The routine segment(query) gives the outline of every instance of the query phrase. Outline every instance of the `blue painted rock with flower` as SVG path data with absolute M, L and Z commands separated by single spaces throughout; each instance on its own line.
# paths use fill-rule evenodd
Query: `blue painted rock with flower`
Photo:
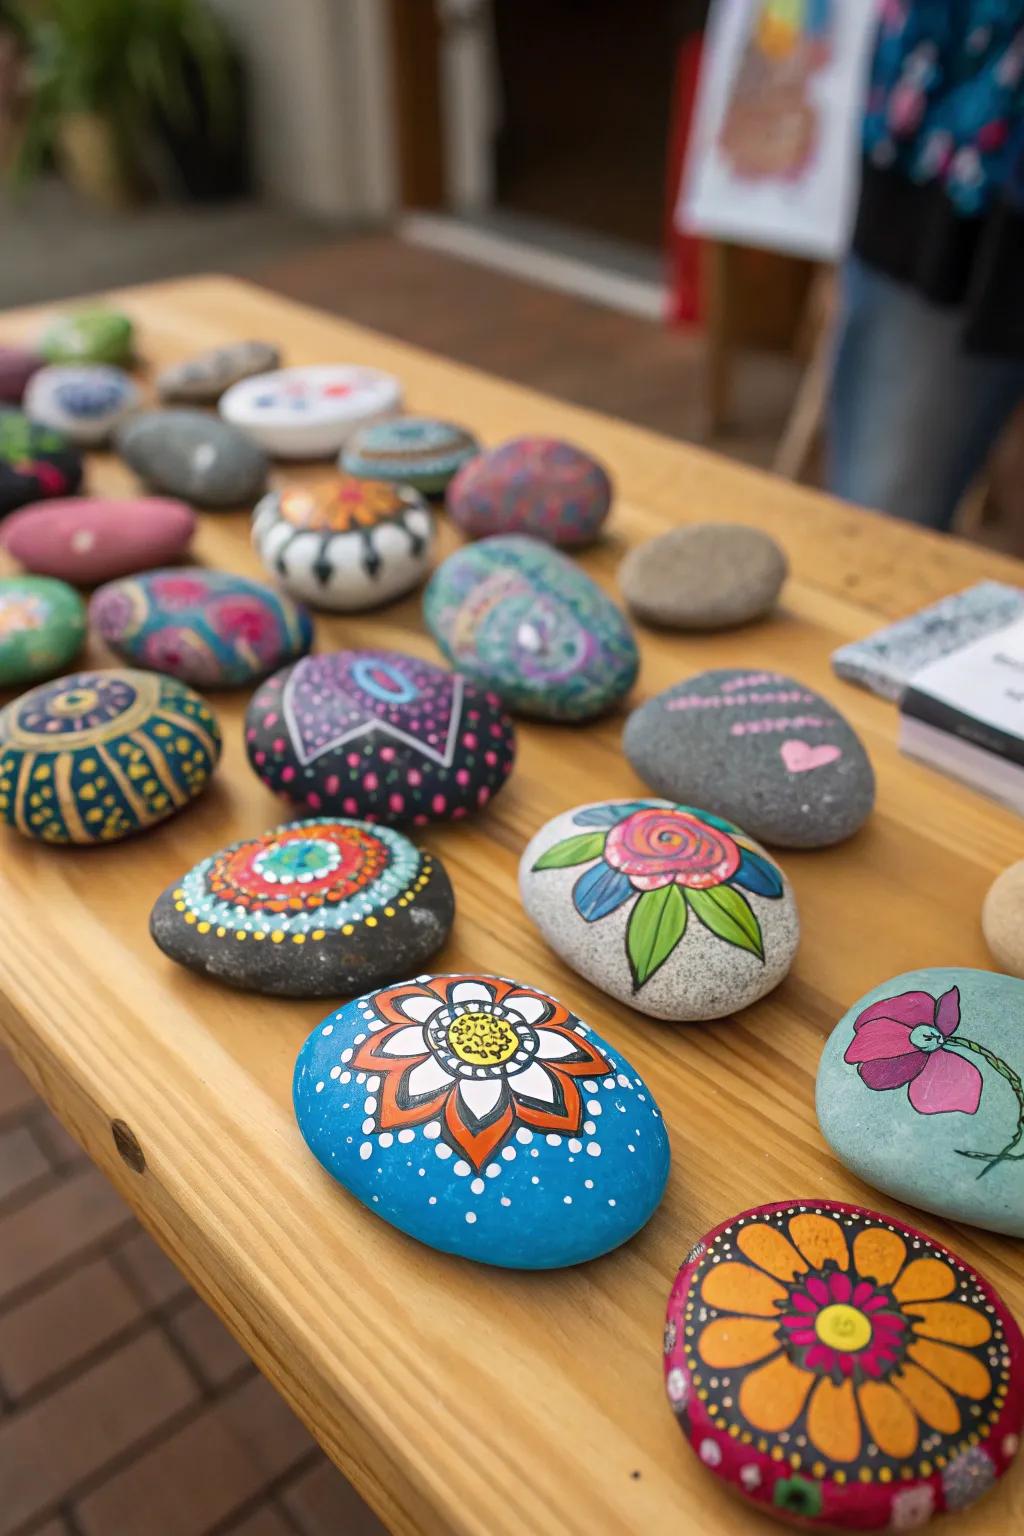
M 589 1260 L 624 1243 L 647 1222 L 661 1199 L 671 1161 L 666 1126 L 647 1086 L 626 1060 L 560 1002 L 533 987 L 486 974 L 423 976 L 369 993 L 328 1016 L 310 1035 L 297 1058 L 293 1090 L 296 1118 L 306 1143 L 325 1168 L 376 1215 L 429 1246 L 481 1262 L 517 1269 L 551 1269 Z
M 96 590 L 89 607 L 90 622 L 117 655 L 133 664 L 168 674 L 200 688 L 232 687 L 257 682 L 275 669 L 308 653 L 314 632 L 309 613 L 289 597 L 263 584 L 235 574 L 196 567 L 160 569 L 110 582 Z
M 800 936 L 795 898 L 783 872 L 758 844 L 730 822 L 696 808 L 651 799 L 604 801 L 577 807 L 550 820 L 530 841 L 520 862 L 519 879 L 524 909 L 567 963 L 609 994 L 654 1017 L 680 1022 L 718 1018 L 750 1005 L 777 985 L 789 970 Z
M 704 1467 L 759 1511 L 801 1527 L 898 1532 L 921 1528 L 935 1515 L 965 1509 L 989 1491 L 1015 1460 L 1024 1416 L 1024 1338 L 996 1289 L 964 1260 L 920 1231 L 876 1211 L 826 1200 L 796 1200 L 744 1210 L 715 1227 L 693 1245 L 676 1278 L 667 1309 L 663 1364 L 668 1398 L 687 1441 Z M 989 1522 L 972 1529 L 1008 1532 L 1010 1524 Z
M 940 1215 L 1020 1238 L 1024 1233 L 1024 980 L 968 968 L 929 968 L 898 975 L 859 998 L 834 1029 L 823 1050 L 817 1080 L 817 1112 L 822 1131 L 840 1159 L 868 1183 L 905 1202 Z
M 62 433 L 81 447 L 99 446 L 108 440 L 115 427 L 127 416 L 139 407 L 141 396 L 138 386 L 124 369 L 106 364 L 59 364 L 45 367 L 34 374 L 25 392 L 22 408 L 31 419 Z
M 511 535 L 484 539 L 453 554 L 435 571 L 424 594 L 424 613 L 429 629 L 451 664 L 500 695 L 511 711 L 540 718 L 572 721 L 588 719 L 609 709 L 633 684 L 640 663 L 635 640 L 625 616 L 583 570 L 564 555 L 533 538 Z

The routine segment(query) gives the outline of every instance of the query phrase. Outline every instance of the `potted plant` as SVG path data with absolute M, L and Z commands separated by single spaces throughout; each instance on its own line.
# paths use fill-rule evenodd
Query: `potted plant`
M 151 177 L 169 130 L 183 133 L 199 114 L 210 136 L 230 133 L 237 95 L 232 53 L 220 23 L 202 0 L 9 0 L 8 11 L 24 53 L 29 97 L 25 128 L 14 172 L 21 182 L 31 179 L 51 157 L 76 187 L 100 203 L 117 206 L 133 199 Z

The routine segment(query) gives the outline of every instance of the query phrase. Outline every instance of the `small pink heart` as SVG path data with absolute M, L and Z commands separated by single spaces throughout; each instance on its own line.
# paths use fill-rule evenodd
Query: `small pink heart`
M 841 749 L 834 745 L 825 744 L 815 747 L 802 740 L 786 740 L 779 749 L 786 768 L 791 773 L 807 772 L 837 761 L 842 755 Z

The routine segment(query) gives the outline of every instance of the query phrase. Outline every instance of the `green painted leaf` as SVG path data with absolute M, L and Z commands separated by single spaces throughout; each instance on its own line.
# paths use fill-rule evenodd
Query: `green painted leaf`
M 754 954 L 763 962 L 764 956 L 762 935 L 758 920 L 746 899 L 734 886 L 721 885 L 706 890 L 686 889 L 686 901 L 701 923 L 718 937 L 731 944 Z
M 634 990 L 639 990 L 667 959 L 683 937 L 687 923 L 687 907 L 680 888 L 673 884 L 641 894 L 630 916 L 626 933 L 626 948 L 634 982 Z
M 554 845 L 543 853 L 533 866 L 534 871 L 569 867 L 580 864 L 603 855 L 607 831 L 601 830 L 575 835 Z

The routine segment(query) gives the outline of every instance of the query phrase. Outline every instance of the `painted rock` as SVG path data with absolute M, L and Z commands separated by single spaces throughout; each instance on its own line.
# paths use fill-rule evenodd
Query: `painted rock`
M 259 680 L 275 669 L 306 654 L 312 642 L 313 628 L 309 614 L 285 596 L 258 582 L 230 573 L 194 567 L 150 571 L 103 585 L 93 596 L 89 610 L 90 621 L 112 650 L 126 662 L 171 675 L 201 688 L 242 686 Z
M 255 693 L 246 712 L 246 747 L 254 770 L 267 786 L 301 809 L 366 818 L 372 822 L 421 824 L 434 819 L 457 819 L 486 804 L 511 773 L 515 752 L 514 730 L 494 694 L 484 693 L 459 674 L 395 651 L 349 650 L 308 657 L 270 677 Z
M 550 1269 L 592 1259 L 626 1241 L 647 1222 L 661 1199 L 671 1158 L 666 1128 L 650 1091 L 628 1062 L 552 996 L 518 982 L 477 974 L 417 977 L 357 999 L 326 1018 L 309 1036 L 297 1060 L 293 1093 L 298 1128 L 321 1165 L 375 1214 L 433 1248 L 486 1263 L 518 1269 Z
M 403 416 L 376 421 L 355 430 L 342 450 L 339 467 L 350 474 L 371 479 L 394 481 L 412 486 L 424 494 L 433 495 L 442 492 L 458 469 L 480 451 L 478 441 L 467 429 L 432 417 Z
M 773 606 L 788 572 L 787 558 L 773 538 L 757 529 L 728 523 L 708 523 L 677 527 L 634 548 L 623 561 L 619 573 L 620 586 L 627 605 L 637 618 L 655 625 L 678 629 L 714 630 L 743 624 L 764 616 Z
M 60 671 L 74 659 L 84 641 L 86 630 L 85 606 L 77 593 L 65 583 L 44 577 L 30 575 L 0 578 L 0 687 L 21 686 Z
M 982 910 L 982 929 L 988 947 L 1001 969 L 1017 977 L 1024 977 L 1024 861 L 1019 861 L 1002 872 L 987 891 Z
M 410 591 L 428 572 L 434 540 L 434 518 L 421 495 L 412 488 L 340 474 L 319 484 L 269 492 L 258 504 L 253 515 L 253 542 L 265 565 L 289 591 L 318 608 L 339 611 L 358 611 L 377 606 Z
M 128 316 L 116 311 L 97 307 L 73 312 L 62 316 L 52 323 L 40 339 L 40 351 L 49 363 L 103 363 L 123 366 L 132 360 L 134 328 Z
M 532 539 L 503 535 L 457 551 L 438 568 L 425 591 L 424 610 L 427 623 L 443 653 L 460 670 L 497 692 L 512 711 L 541 718 L 582 721 L 606 711 L 632 686 L 640 663 L 635 642 L 625 617 L 593 581 L 568 558 Z
M 706 812 L 657 800 L 614 800 L 580 806 L 550 820 L 529 842 L 519 866 L 520 893 L 526 913 L 569 965 L 614 997 L 654 1017 L 681 1022 L 717 1018 L 748 1006 L 774 988 L 789 971 L 799 940 L 799 924 L 793 891 L 779 867 L 736 826 Z
M 375 369 L 346 365 L 285 368 L 236 383 L 221 397 L 219 409 L 224 418 L 248 434 L 272 456 L 282 458 L 317 458 L 337 455 L 355 428 L 373 419 L 398 412 L 402 401 L 401 383 L 393 376 Z
M 710 805 L 770 845 L 810 849 L 836 843 L 856 832 L 873 809 L 876 782 L 870 760 L 855 731 L 823 696 L 776 672 L 718 668 L 688 678 L 661 693 L 629 715 L 623 738 L 624 753 L 640 777 L 658 794 Z
M 19 410 L 0 408 L 0 517 L 23 505 L 42 499 L 73 494 L 81 483 L 83 470 L 81 456 L 62 434 L 32 421 Z
M 209 508 L 239 507 L 253 502 L 264 491 L 268 470 L 266 458 L 251 440 L 227 423 L 198 410 L 176 409 L 142 412 L 123 425 L 115 435 L 117 453 L 155 490 Z
M 89 586 L 175 559 L 187 548 L 195 528 L 195 514 L 182 502 L 160 498 L 130 498 L 120 499 L 83 497 L 55 500 L 19 511 L 6 520 L 0 532 L 0 544 L 28 570 L 58 578 L 80 586 Z
M 0 403 L 18 405 L 32 376 L 43 365 L 44 359 L 35 352 L 21 347 L 0 345 Z
M 854 1004 L 829 1036 L 822 1053 L 817 1080 L 817 1112 L 822 1131 L 839 1158 L 866 1182 L 905 1202 L 951 1219 L 1024 1238 L 1024 1044 L 1020 1022 L 1024 1001 L 1024 981 L 986 971 L 937 967 L 902 974 L 873 989 Z
M 805 1528 L 906 1531 L 925 1525 L 934 1514 L 964 1509 L 987 1492 L 1008 1469 L 1017 1452 L 1024 1410 L 1024 1340 L 1011 1314 L 990 1283 L 946 1247 L 899 1221 L 860 1207 L 828 1201 L 792 1201 L 745 1210 L 712 1230 L 692 1248 L 677 1276 L 668 1304 L 664 1358 L 667 1394 L 686 1438 L 703 1465 L 759 1511 Z
M 89 364 L 85 365 L 50 365 L 34 374 L 25 393 L 22 409 L 34 420 L 55 429 L 80 446 L 96 446 L 106 442 L 119 422 L 138 408 L 141 397 L 138 387 L 129 374 L 122 369 L 108 365 Z
M 454 894 L 442 865 L 394 829 L 352 820 L 315 819 L 293 822 L 233 844 L 199 863 L 157 899 L 149 928 L 157 945 L 174 960 L 231 985 L 256 992 L 297 997 L 335 996 L 363 992 L 429 959 L 446 941 L 454 916 Z
M 612 486 L 607 473 L 594 458 L 572 445 L 554 438 L 518 437 L 481 454 L 462 468 L 449 486 L 446 501 L 452 520 L 473 538 L 494 534 L 524 534 L 563 546 L 578 546 L 594 541 L 611 507 Z
M 277 368 L 280 362 L 280 350 L 272 344 L 257 340 L 250 340 L 218 347 L 168 367 L 158 374 L 155 382 L 159 397 L 167 403 L 215 404 L 226 389 L 243 379 Z
M 203 790 L 219 758 L 222 740 L 215 715 L 196 692 L 172 679 L 124 669 L 78 672 L 41 685 L 15 699 L 0 712 L 0 816 L 25 835 L 45 842 L 86 844 L 115 841 L 142 830 L 172 815 Z

